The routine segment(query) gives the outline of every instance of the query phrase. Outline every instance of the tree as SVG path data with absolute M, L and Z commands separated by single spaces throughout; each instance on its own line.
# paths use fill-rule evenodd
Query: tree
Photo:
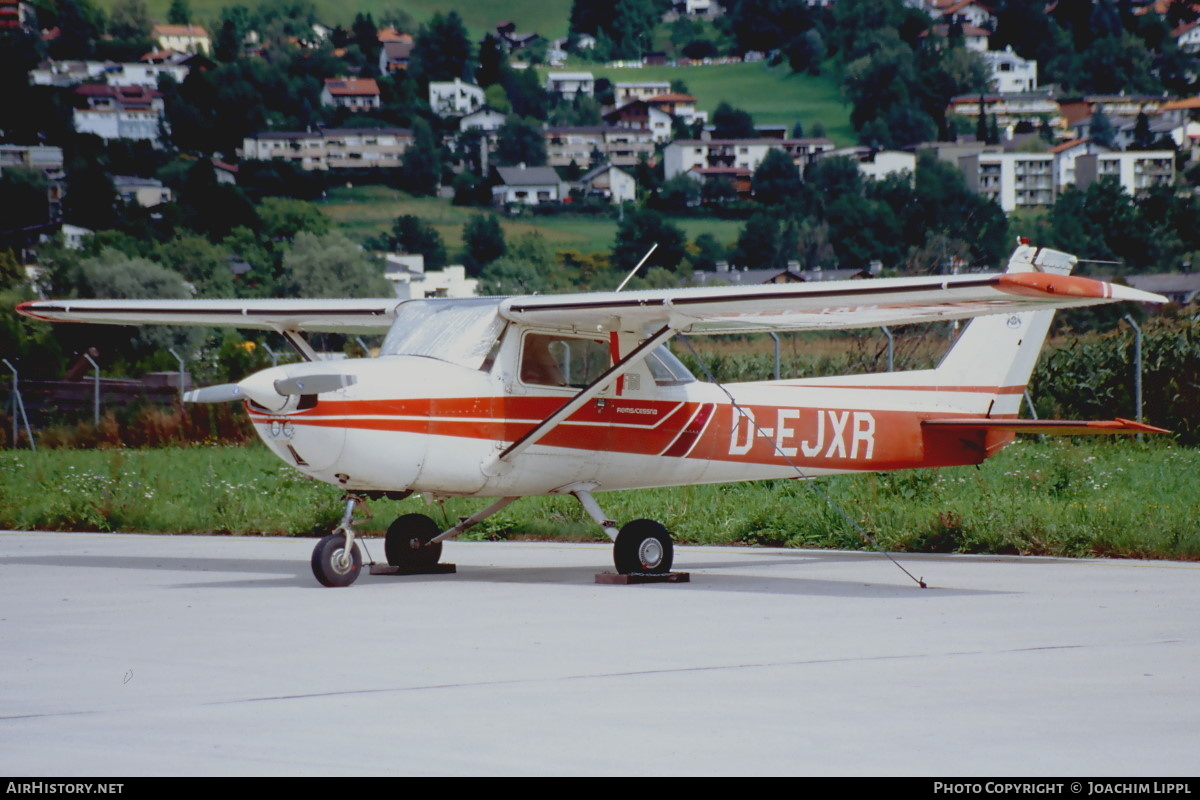
M 712 233 L 705 232 L 696 237 L 693 243 L 693 253 L 689 256 L 693 269 L 699 271 L 711 271 L 716 269 L 717 262 L 725 258 L 726 250 Z
M 421 222 L 420 218 L 412 215 L 399 216 L 394 222 L 390 242 L 393 248 L 402 253 L 423 255 L 425 260 L 425 269 L 436 270 L 444 266 L 447 260 L 446 249 L 441 237 L 435 229 Z
M 26 272 L 16 257 L 12 249 L 0 250 L 0 292 L 8 291 L 25 283 L 27 279 Z
M 547 159 L 545 139 L 541 125 L 534 119 L 520 117 L 514 114 L 509 116 L 497 132 L 498 139 L 496 153 L 497 161 L 500 165 L 511 166 L 523 163 L 529 166 L 544 166 Z
M 506 49 L 497 37 L 490 33 L 485 36 L 480 45 L 479 52 L 479 65 L 475 73 L 477 85 L 486 89 L 503 81 L 506 73 L 509 69 Z
M 236 227 L 242 226 L 257 230 L 262 227 L 256 210 L 238 187 L 216 182 L 211 161 L 207 159 L 200 159 L 188 172 L 179 193 L 179 203 L 184 209 L 186 222 L 192 229 L 205 234 L 215 240 L 224 238 Z
M 1128 149 L 1132 151 L 1146 151 L 1154 148 L 1154 138 L 1150 128 L 1149 119 L 1143 109 L 1137 116 L 1133 133 L 1133 139 Z
M 317 206 L 304 201 L 281 197 L 266 197 L 257 209 L 262 225 L 262 235 L 269 240 L 293 240 L 301 231 L 319 235 L 327 233 L 333 228 L 330 219 L 323 214 Z
M 570 32 L 574 37 L 585 33 L 598 37 L 597 50 L 607 50 L 607 58 L 636 58 L 651 47 L 654 28 L 671 4 L 665 0 L 573 0 L 570 21 Z
M 684 234 L 659 212 L 652 210 L 642 210 L 628 214 L 618 228 L 613 253 L 613 265 L 618 269 L 626 272 L 634 267 L 654 244 L 658 244 L 649 263 L 673 270 L 677 268 L 687 255 Z
M 182 299 L 190 296 L 181 275 L 145 258 L 129 256 L 116 250 L 104 249 L 97 255 L 80 262 L 83 282 L 78 288 L 82 296 L 89 297 L 132 299 Z
M 191 295 L 181 275 L 146 258 L 129 256 L 116 250 L 103 249 L 95 256 L 82 260 L 79 264 L 76 291 L 83 297 L 134 299 L 186 299 Z M 199 342 L 200 332 L 194 329 L 164 328 L 155 325 L 132 330 L 111 328 L 100 333 L 89 331 L 88 341 L 107 353 L 128 351 L 131 346 L 144 353 L 148 350 L 164 350 L 171 346 L 192 348 Z
M 721 102 L 715 110 L 712 118 L 714 127 L 713 138 L 718 139 L 738 139 L 753 138 L 757 136 L 752 116 L 748 113 L 735 108 L 726 102 Z
M 731 263 L 737 266 L 756 269 L 787 269 L 788 254 L 782 251 L 778 219 L 768 214 L 758 212 L 748 219 L 730 255 Z
M 427 25 L 422 25 L 414 43 L 411 68 L 418 74 L 422 82 L 453 80 L 457 78 L 469 80 L 472 76 L 472 49 L 466 29 L 457 12 L 451 11 L 444 16 L 436 12 Z
M 364 69 L 362 75 L 378 75 L 379 54 L 382 46 L 378 39 L 378 31 L 370 14 L 357 13 L 352 26 L 354 43 L 358 46 L 364 56 Z
M 464 244 L 463 262 L 469 274 L 477 276 L 485 266 L 505 255 L 506 247 L 504 234 L 495 216 L 491 214 L 476 214 L 464 226 L 463 238 Z
M 440 152 L 436 145 L 432 131 L 428 123 L 422 117 L 413 120 L 413 142 L 404 153 L 402 169 L 402 185 L 405 190 L 413 194 L 429 196 L 436 194 L 440 185 L 441 173 Z
M 64 202 L 64 216 L 67 221 L 83 227 L 98 230 L 110 227 L 115 221 L 115 207 L 117 196 L 112 180 L 102 164 L 92 162 L 67 171 L 67 190 Z
M 57 21 L 60 34 L 51 44 L 51 55 L 57 59 L 87 59 L 93 55 L 99 35 L 105 27 L 102 12 L 88 0 L 58 0 L 57 11 Z
M 278 288 L 282 296 L 321 298 L 390 296 L 393 292 L 378 264 L 374 259 L 339 232 L 317 235 L 301 231 L 284 254 Z
M 509 245 L 505 256 L 490 263 L 482 270 L 480 291 L 485 294 L 502 295 L 562 292 L 571 287 L 573 278 L 551 256 L 543 238 L 538 233 L 529 233 L 515 237 Z
M 0 223 L 0 231 L 10 231 L 31 226 L 42 225 L 49 221 L 49 210 L 47 198 L 48 185 L 44 174 L 37 170 L 7 167 L 0 174 L 0 208 L 5 209 L 3 219 Z
M 514 114 L 538 120 L 546 120 L 551 104 L 551 96 L 542 85 L 536 70 L 527 69 L 523 70 L 507 70 L 502 81 L 505 93 L 510 103 Z
M 218 61 L 229 63 L 236 60 L 242 55 L 242 42 L 241 37 L 234 22 L 226 19 L 220 26 L 214 46 L 214 54 Z
M 779 149 L 771 148 L 753 174 L 752 187 L 755 199 L 762 204 L 770 206 L 787 204 L 797 198 L 801 190 L 802 186 L 798 170 L 790 155 Z
M 234 295 L 234 286 L 228 259 L 228 251 L 224 246 L 213 244 L 203 237 L 192 234 L 183 234 L 175 237 L 159 247 L 159 258 L 165 266 L 181 274 L 189 283 L 197 288 L 197 294 L 202 297 L 228 297 Z
M 701 198 L 701 186 L 695 178 L 686 174 L 682 173 L 664 181 L 652 197 L 648 204 L 657 209 L 666 213 L 678 214 L 685 213 L 692 207 L 699 205 Z
M 117 39 L 141 39 L 149 36 L 152 26 L 147 6 L 144 0 L 119 0 L 113 6 L 110 15 L 108 29 L 110 34 Z
M 191 21 L 191 12 L 189 4 L 186 0 L 172 0 L 167 14 L 168 23 L 175 25 L 188 25 Z
M 1111 148 L 1115 146 L 1115 130 L 1111 121 L 1101 106 L 1097 104 L 1093 113 L 1089 130 L 1089 138 L 1096 144 Z

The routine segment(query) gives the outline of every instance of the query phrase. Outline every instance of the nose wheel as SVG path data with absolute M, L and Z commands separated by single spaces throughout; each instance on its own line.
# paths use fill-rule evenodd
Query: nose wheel
M 314 549 L 312 556 L 312 568 L 314 575 L 321 584 L 328 587 L 337 587 L 348 586 L 354 582 L 361 571 L 362 559 L 357 543 L 352 542 L 347 547 L 346 536 L 340 533 L 335 533 L 322 538 Z
M 348 494 L 344 497 L 345 509 L 341 521 L 331 534 L 321 539 L 314 549 L 311 561 L 312 570 L 318 582 L 327 587 L 339 587 L 348 586 L 356 580 L 361 571 L 362 563 L 361 553 L 355 538 L 354 524 L 368 521 L 371 515 L 359 520 L 352 519 L 356 505 L 361 504 L 365 506 L 365 499 L 355 494 Z

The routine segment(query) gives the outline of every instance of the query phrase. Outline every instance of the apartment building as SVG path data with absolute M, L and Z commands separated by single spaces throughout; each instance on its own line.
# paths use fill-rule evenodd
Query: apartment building
M 1156 186 L 1173 184 L 1175 173 L 1175 162 L 1173 150 L 1095 153 L 1080 155 L 1075 159 L 1075 181 L 1078 188 L 1085 189 L 1095 181 L 1108 177 L 1115 178 L 1126 193 L 1136 196 Z
M 985 152 L 962 157 L 958 162 L 970 189 L 993 200 L 1007 213 L 1020 209 L 1052 206 L 1056 198 L 1055 155 L 1050 153 L 1014 153 Z
M 267 160 L 282 159 L 293 163 L 306 170 L 392 168 L 401 167 L 404 153 L 413 140 L 411 129 L 393 128 L 367 129 L 333 128 L 319 128 L 308 132 L 264 132 L 244 139 L 241 156 L 249 160 Z
M 592 163 L 593 155 L 597 153 L 608 163 L 615 166 L 626 167 L 636 165 L 642 156 L 653 159 L 655 144 L 652 132 L 646 129 L 640 129 L 609 126 L 548 126 L 544 132 L 547 155 L 547 164 L 556 167 L 569 166 L 573 160 L 577 166 L 586 167 Z
M 755 170 L 771 149 L 779 149 L 791 156 L 798 170 L 802 170 L 822 152 L 834 149 L 835 145 L 831 140 L 823 138 L 802 139 L 734 139 L 678 140 L 666 146 L 663 152 L 665 178 L 669 179 L 697 168 L 729 168 Z

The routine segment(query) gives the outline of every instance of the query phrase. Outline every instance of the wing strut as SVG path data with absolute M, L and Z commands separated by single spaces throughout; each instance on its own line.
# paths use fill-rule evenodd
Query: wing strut
M 666 324 L 649 337 L 592 382 L 583 388 L 565 404 L 501 452 L 484 470 L 486 474 L 492 474 L 490 470 L 499 468 L 500 463 L 509 461 L 542 438 L 547 433 L 581 408 L 615 380 L 644 359 L 656 348 L 676 334 L 677 330 Z
M 305 361 L 311 362 L 320 360 L 320 357 L 298 330 L 280 328 L 276 328 L 277 332 L 298 352 Z

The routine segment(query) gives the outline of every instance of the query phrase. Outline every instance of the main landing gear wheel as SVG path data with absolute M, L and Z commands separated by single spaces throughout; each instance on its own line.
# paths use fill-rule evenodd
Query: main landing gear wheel
M 385 539 L 385 552 L 388 564 L 406 570 L 420 570 L 432 568 L 440 561 L 442 550 L 442 542 L 431 545 L 426 544 L 440 534 L 441 530 L 435 521 L 429 517 L 421 514 L 407 514 L 396 519 L 388 528 Z
M 326 536 L 320 540 L 314 549 L 311 562 L 314 575 L 321 584 L 328 587 L 337 587 L 348 586 L 356 580 L 361 570 L 362 558 L 357 543 L 352 546 L 348 555 L 346 549 L 346 538 L 344 534 L 339 533 Z
M 641 573 L 660 574 L 670 572 L 673 561 L 673 546 L 670 534 L 662 525 L 652 520 L 640 519 L 628 523 L 620 529 L 614 545 L 614 563 L 619 574 Z

